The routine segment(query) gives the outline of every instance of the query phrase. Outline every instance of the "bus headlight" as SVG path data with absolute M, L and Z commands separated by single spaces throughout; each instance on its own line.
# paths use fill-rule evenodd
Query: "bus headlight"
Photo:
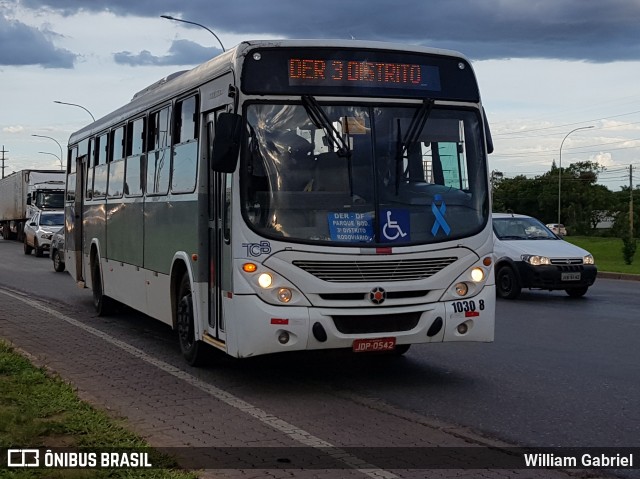
M 277 295 L 279 300 L 284 303 L 288 303 L 291 301 L 293 294 L 292 296 L 292 291 L 288 288 L 280 288 L 278 291 L 278 295 Z
M 458 296 L 465 296 L 468 292 L 468 287 L 466 283 L 460 282 L 455 285 L 455 291 Z
M 238 294 L 248 294 L 245 285 L 251 288 L 261 300 L 268 304 L 278 306 L 310 306 L 308 299 L 290 281 L 279 273 L 259 263 L 249 262 L 245 260 L 237 260 L 236 265 L 242 277 L 247 283 L 240 281 L 236 284 Z
M 272 276 L 268 273 L 263 273 L 259 275 L 258 279 L 258 283 L 261 287 L 265 289 L 269 288 L 272 284 L 273 280 Z
M 475 282 L 477 283 L 483 281 L 485 277 L 485 273 L 483 269 L 478 267 L 476 267 L 471 270 L 471 279 Z

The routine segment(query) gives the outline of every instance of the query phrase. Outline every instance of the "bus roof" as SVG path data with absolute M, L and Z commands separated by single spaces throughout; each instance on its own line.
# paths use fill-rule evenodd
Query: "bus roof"
M 214 77 L 227 71 L 232 71 L 234 65 L 250 51 L 259 48 L 299 47 L 338 48 L 368 50 L 382 50 L 434 55 L 438 56 L 457 57 L 471 65 L 468 59 L 462 54 L 456 51 L 412 45 L 373 41 L 353 40 L 322 40 L 318 39 L 298 40 L 254 40 L 244 41 L 223 53 L 191 69 L 175 72 L 161 79 L 136 93 L 131 101 L 103 117 L 75 132 L 71 135 L 69 143 L 73 144 L 89 136 L 100 132 L 112 125 L 123 121 L 160 103 L 169 96 L 179 95 L 187 92 L 205 83 Z

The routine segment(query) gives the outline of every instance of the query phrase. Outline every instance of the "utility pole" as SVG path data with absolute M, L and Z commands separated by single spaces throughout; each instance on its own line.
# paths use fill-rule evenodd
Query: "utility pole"
M 8 151 L 4 149 L 4 145 L 3 144 L 1 152 L 2 156 L 0 160 L 1 160 L 2 164 L 1 169 L 2 167 L 2 178 L 6 177 L 5 176 L 4 171 L 5 173 L 5 153 L 8 153 Z
M 633 180 L 632 173 L 633 167 L 630 163 L 629 170 L 629 188 L 630 192 L 629 209 L 629 228 L 630 238 L 632 239 L 634 238 L 633 213 Z

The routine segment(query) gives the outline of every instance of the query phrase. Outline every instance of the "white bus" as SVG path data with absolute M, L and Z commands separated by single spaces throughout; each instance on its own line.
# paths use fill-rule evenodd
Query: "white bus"
M 92 288 L 96 310 L 103 315 L 114 299 L 176 328 L 183 355 L 191 365 L 202 361 L 206 343 L 236 358 L 296 350 L 342 348 L 403 354 L 411 344 L 453 341 L 493 341 L 495 293 L 487 156 L 492 147 L 477 84 L 470 62 L 456 52 L 363 41 L 248 41 L 189 71 L 175 73 L 136 94 L 130 102 L 70 136 L 67 174 L 65 261 L 78 284 Z

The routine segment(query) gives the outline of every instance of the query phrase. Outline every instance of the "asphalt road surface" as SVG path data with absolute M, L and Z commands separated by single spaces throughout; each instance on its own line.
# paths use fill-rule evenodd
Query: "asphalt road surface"
M 299 353 L 234 360 L 213 353 L 211 362 L 198 376 L 268 410 L 282 411 L 283 405 L 291 402 L 290 392 L 298 388 L 324 391 L 375 408 L 378 403 L 401 414 L 418 414 L 443 423 L 444 427 L 456 427 L 519 446 L 560 447 L 640 447 L 640 313 L 640 282 L 599 279 L 584 298 L 572 299 L 563 292 L 526 292 L 516 301 L 498 300 L 495 342 L 490 344 L 438 344 L 415 346 L 401 359 L 354 355 L 344 351 Z M 24 255 L 20 244 L 0 240 L 0 287 L 25 292 L 56 307 L 88 316 L 94 327 L 179 367 L 184 368 L 174 333 L 167 327 L 127 308 L 112 317 L 97 318 L 92 310 L 90 290 L 78 289 L 67 273 L 55 273 L 50 259 Z M 300 414 L 319 415 L 323 405 L 301 407 L 310 407 Z M 629 477 L 638 477 L 637 470 L 623 474 Z

